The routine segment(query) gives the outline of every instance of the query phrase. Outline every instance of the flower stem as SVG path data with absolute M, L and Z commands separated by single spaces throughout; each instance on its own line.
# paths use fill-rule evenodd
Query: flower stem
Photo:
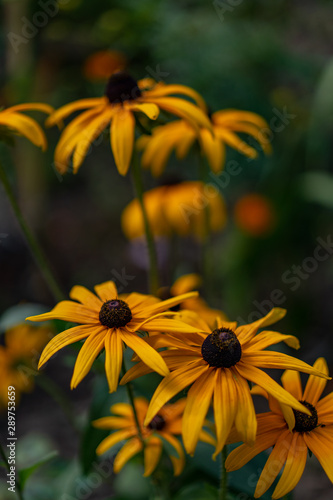
M 17 220 L 24 234 L 29 247 L 51 291 L 57 301 L 63 300 L 64 296 L 52 272 L 44 254 L 35 238 L 31 232 L 23 216 L 12 190 L 9 180 L 3 167 L 0 162 L 0 178 L 12 207 Z
M 140 424 L 138 419 L 137 412 L 135 407 L 133 390 L 132 385 L 130 382 L 128 382 L 125 384 L 129 400 L 133 409 L 134 416 L 137 428 L 138 433 L 138 437 L 139 437 L 143 445 L 144 445 L 144 441 L 141 430 Z M 123 376 L 127 372 L 124 358 L 123 356 L 122 366 Z
M 9 466 L 7 457 L 4 451 L 1 442 L 0 445 L 0 455 L 4 462 L 4 464 L 5 468 L 9 471 L 7 472 L 10 473 L 10 466 Z M 19 499 L 20 500 L 25 500 L 23 499 L 23 495 L 22 488 L 20 482 L 16 479 L 15 480 L 16 488 L 16 492 Z
M 142 213 L 144 223 L 147 246 L 149 258 L 150 267 L 149 272 L 149 286 L 151 294 L 156 294 L 159 287 L 159 280 L 158 265 L 157 254 L 155 244 L 143 198 L 144 192 L 143 183 L 141 174 L 141 170 L 138 159 L 137 154 L 134 153 L 133 157 L 132 168 L 132 172 L 136 196 L 139 202 Z
M 219 491 L 218 500 L 226 500 L 227 498 L 227 472 L 225 467 L 225 463 L 227 456 L 227 448 L 225 445 L 221 452 L 221 473 L 220 486 Z

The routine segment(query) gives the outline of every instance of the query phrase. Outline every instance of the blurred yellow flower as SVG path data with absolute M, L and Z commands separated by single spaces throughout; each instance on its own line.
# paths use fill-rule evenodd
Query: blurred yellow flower
M 283 472 L 272 495 L 272 499 L 277 499 L 285 496 L 297 485 L 304 471 L 309 450 L 316 456 L 329 478 L 333 483 L 333 391 L 321 400 L 319 400 L 327 381 L 311 374 L 303 393 L 299 372 L 287 370 L 282 377 L 283 386 L 291 395 L 307 407 L 311 415 L 306 415 L 281 404 L 260 388 L 254 386 L 252 393 L 264 395 L 268 399 L 271 411 L 257 415 L 258 427 L 257 437 L 253 446 L 243 444 L 231 452 L 226 461 L 227 470 L 231 471 L 239 469 L 259 453 L 273 446 L 273 449 L 262 471 L 257 484 L 254 497 L 257 498 L 263 495 L 273 483 L 284 465 Z M 324 358 L 318 358 L 313 367 L 328 376 L 328 367 Z
M 158 348 L 167 347 L 171 348 L 160 353 L 171 372 L 162 381 L 157 388 L 151 400 L 145 420 L 145 424 L 151 421 L 165 403 L 189 386 L 186 405 L 183 418 L 182 435 L 185 448 L 189 454 L 194 454 L 199 434 L 212 400 L 214 408 L 214 419 L 216 428 L 217 444 L 213 458 L 222 450 L 234 424 L 242 440 L 251 446 L 255 443 L 257 424 L 256 416 L 248 382 L 257 384 L 282 403 L 302 412 L 309 414 L 309 410 L 292 395 L 271 378 L 264 370 L 268 368 L 296 370 L 328 378 L 326 374 L 289 355 L 264 349 L 282 341 L 295 348 L 300 347 L 297 337 L 267 330 L 257 334 L 259 329 L 272 324 L 284 317 L 286 310 L 275 307 L 263 318 L 250 324 L 238 326 L 236 322 L 224 322 L 218 319 L 216 328 L 212 331 L 201 318 L 193 313 L 189 315 L 185 312 L 181 318 L 185 321 L 188 315 L 189 324 L 198 326 L 203 332 L 181 337 L 174 335 L 154 335 L 146 340 L 149 345 Z M 121 380 L 122 385 L 152 370 L 140 361 L 130 369 Z
M 190 123 L 183 120 L 176 121 L 154 128 L 151 136 L 144 135 L 138 139 L 137 144 L 138 149 L 143 150 L 142 159 L 142 167 L 151 169 L 153 175 L 157 177 L 161 175 L 172 152 L 174 150 L 178 159 L 183 159 L 188 153 L 193 144 L 198 141 L 202 154 L 206 156 L 211 170 L 218 173 L 223 169 L 226 155 L 226 145 L 235 149 L 245 156 L 253 159 L 258 156 L 258 152 L 237 136 L 235 132 L 245 133 L 255 139 L 265 154 L 271 154 L 271 146 L 267 135 L 268 123 L 261 117 L 253 112 L 233 110 L 225 110 L 213 113 L 210 117 L 213 131 L 212 135 L 206 128 L 196 129 Z
M 117 403 L 110 408 L 111 412 L 118 416 L 114 416 L 101 418 L 93 422 L 94 427 L 102 429 L 120 429 L 109 436 L 102 441 L 96 450 L 98 455 L 105 453 L 105 452 L 117 443 L 124 440 L 128 440 L 117 454 L 114 460 L 114 472 L 118 473 L 129 460 L 135 455 L 143 450 L 144 454 L 144 476 L 148 476 L 152 474 L 156 468 L 160 459 L 163 447 L 163 440 L 167 441 L 174 451 L 174 454 L 169 455 L 174 469 L 174 475 L 179 475 L 182 471 L 185 464 L 185 457 L 183 449 L 180 442 L 175 436 L 181 434 L 182 414 L 185 408 L 186 400 L 182 398 L 173 404 L 165 405 L 153 419 L 145 427 L 143 423 L 149 403 L 145 398 L 135 398 L 134 402 L 141 433 L 144 443 L 144 445 L 139 435 L 132 406 L 127 403 Z M 215 445 L 215 439 L 206 432 L 202 431 L 199 438 L 205 442 Z M 169 448 L 166 452 L 170 453 Z
M 34 119 L 21 113 L 21 111 L 32 110 L 41 111 L 50 115 L 54 110 L 51 106 L 41 103 L 24 103 L 0 110 L 0 125 L 7 127 L 16 134 L 24 136 L 35 145 L 42 148 L 42 150 L 46 150 L 47 146 L 47 143 L 45 135 L 42 129 Z
M 174 233 L 184 236 L 191 234 L 200 239 L 206 235 L 206 209 L 208 213 L 209 227 L 210 232 L 217 232 L 222 230 L 226 223 L 226 208 L 224 200 L 218 190 L 212 186 L 209 187 L 200 182 L 194 181 L 186 181 L 181 183 L 162 186 L 153 189 L 144 193 L 144 202 L 153 235 L 170 235 Z M 138 200 L 134 200 L 123 210 L 121 222 L 124 234 L 130 239 L 138 238 L 144 234 L 144 226 L 142 214 Z
M 276 215 L 273 207 L 269 199 L 262 195 L 255 193 L 251 193 L 244 196 L 237 201 L 234 208 L 234 216 L 237 226 L 246 232 L 253 236 L 263 236 L 273 229 L 276 219 Z
M 168 374 L 169 370 L 158 352 L 146 344 L 137 332 L 152 332 L 176 331 L 183 334 L 187 332 L 196 331 L 196 329 L 178 320 L 171 317 L 172 313 L 166 314 L 165 311 L 184 300 L 192 296 L 196 296 L 198 292 L 193 292 L 164 301 L 148 295 L 133 293 L 119 297 L 114 282 L 110 281 L 94 286 L 97 296 L 82 286 L 74 286 L 69 295 L 75 301 L 62 301 L 56 305 L 52 311 L 40 315 L 26 318 L 33 321 L 42 321 L 58 319 L 81 324 L 56 335 L 43 350 L 38 367 L 39 368 L 58 351 L 68 345 L 86 339 L 77 357 L 71 382 L 71 389 L 75 388 L 88 373 L 94 361 L 101 351 L 105 348 L 105 369 L 110 392 L 116 391 L 118 384 L 119 375 L 122 365 L 124 343 L 130 348 L 153 370 L 162 375 Z
M 126 58 L 123 53 L 113 50 L 103 50 L 94 53 L 89 56 L 85 61 L 83 69 L 84 74 L 87 79 L 91 81 L 100 81 L 107 80 L 114 72 L 123 70 L 126 66 Z
M 55 151 L 55 165 L 60 173 L 65 173 L 68 169 L 69 161 L 72 156 L 73 172 L 77 172 L 94 140 L 101 134 L 106 127 L 110 124 L 111 147 L 117 168 L 121 175 L 126 175 L 132 157 L 135 127 L 135 112 L 141 112 L 153 120 L 157 118 L 161 109 L 189 121 L 196 128 L 204 127 L 211 128 L 210 122 L 204 111 L 194 104 L 182 98 L 171 96 L 176 93 L 187 96 L 201 103 L 203 99 L 192 89 L 182 85 L 175 85 L 157 84 L 151 79 L 144 79 L 137 82 L 129 75 L 123 72 L 116 72 L 110 77 L 103 97 L 83 99 L 67 104 L 53 113 L 45 123 L 49 126 L 61 123 L 63 119 L 75 111 L 88 109 L 75 118 L 63 131 Z
M 18 403 L 21 392 L 30 392 L 34 386 L 34 376 L 37 375 L 37 362 L 41 351 L 51 337 L 51 332 L 50 328 L 44 327 L 38 327 L 22 324 L 8 329 L 5 334 L 4 345 L 0 345 L 0 407 L 7 406 L 8 396 L 8 387 L 11 386 L 15 387 L 16 404 Z

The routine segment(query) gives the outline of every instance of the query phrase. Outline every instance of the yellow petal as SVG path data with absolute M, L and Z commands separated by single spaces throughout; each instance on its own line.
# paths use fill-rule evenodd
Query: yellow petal
M 200 361 L 192 363 L 191 365 L 183 366 L 177 370 L 176 370 L 163 379 L 155 391 L 150 403 L 144 423 L 144 425 L 148 425 L 149 423 L 162 407 L 174 396 L 180 392 L 203 374 L 207 370 L 208 366 Z
M 161 312 L 163 312 L 173 307 L 190 298 L 194 298 L 198 296 L 198 292 L 194 291 L 193 292 L 189 292 L 163 301 L 157 302 L 159 303 L 154 304 L 147 308 L 144 308 L 145 314 L 150 315 L 155 315 Z
M 316 457 L 325 471 L 329 479 L 333 484 L 333 436 L 332 429 L 330 434 L 328 433 L 326 428 L 317 428 L 314 432 L 304 433 L 304 440 L 306 444 Z
M 86 288 L 82 286 L 74 286 L 71 290 L 69 295 L 71 299 L 76 300 L 82 303 L 86 307 L 99 312 L 103 304 L 103 302 L 94 294 Z
M 217 371 L 216 386 L 214 392 L 214 419 L 216 428 L 217 444 L 215 452 L 213 456 L 214 461 L 216 457 L 221 451 L 225 444 L 235 419 L 236 409 L 238 401 L 238 396 L 233 377 L 229 369 L 223 370 L 218 369 Z
M 119 442 L 132 436 L 133 434 L 133 429 L 127 429 L 113 433 L 102 441 L 99 445 L 96 450 L 97 455 L 100 455 L 104 453 L 110 448 Z
M 251 340 L 256 334 L 259 328 L 265 327 L 277 322 L 285 316 L 287 311 L 281 308 L 273 308 L 267 315 L 260 319 L 250 324 L 238 327 L 236 332 L 239 340 L 241 341 L 242 345 L 247 342 Z
M 303 434 L 295 432 L 293 436 L 289 449 L 284 469 L 279 481 L 272 495 L 272 499 L 277 499 L 289 493 L 298 483 L 303 473 L 305 467 L 308 449 L 303 438 Z
M 42 150 L 46 150 L 47 146 L 47 143 L 45 135 L 43 131 L 36 121 L 31 118 L 21 114 L 17 113 L 12 113 L 3 115 L 2 116 L 0 112 L 0 123 L 14 129 L 15 131 L 19 133 L 26 138 L 35 145 L 42 148 Z
M 313 405 L 316 405 L 325 387 L 327 382 L 325 380 L 314 375 L 310 375 L 305 388 L 303 396 L 303 399 Z M 317 370 L 327 375 L 329 374 L 327 363 L 325 359 L 321 357 L 317 359 L 313 366 Z
M 155 350 L 147 343 L 142 339 L 135 334 L 128 332 L 123 328 L 119 330 L 119 332 L 122 339 L 126 344 L 129 347 L 136 353 L 143 362 L 153 370 L 160 374 L 160 375 L 165 376 L 169 374 L 169 370 L 164 360 L 159 353 Z
M 332 392 L 326 396 L 319 401 L 316 405 L 317 410 L 319 417 L 325 421 L 326 422 L 328 418 L 331 424 L 332 422 L 333 424 L 333 414 L 332 410 L 333 406 L 333 392 Z
M 131 458 L 142 450 L 143 446 L 140 440 L 136 438 L 133 438 L 125 444 L 115 457 L 114 464 L 114 472 L 118 474 L 123 467 Z
M 193 456 L 204 421 L 210 405 L 216 381 L 216 375 L 217 371 L 212 368 L 209 368 L 197 379 L 190 389 L 187 396 L 187 401 L 183 416 L 182 425 L 182 433 L 184 445 L 187 452 Z
M 118 417 L 103 417 L 101 418 L 93 421 L 92 424 L 95 428 L 110 430 L 115 429 L 122 429 L 128 427 L 133 423 L 129 419 Z
M 281 378 L 282 383 L 284 388 L 298 400 L 302 400 L 302 394 L 303 394 L 300 376 L 300 372 L 293 370 L 286 370 L 283 374 Z
M 255 113 L 247 111 L 237 110 L 231 109 L 223 110 L 213 113 L 212 117 L 212 121 L 221 125 L 224 125 L 237 122 L 246 122 L 251 123 L 255 125 L 259 128 L 269 128 L 269 126 L 265 119 L 259 115 Z
M 166 432 L 160 431 L 159 434 L 164 437 L 165 440 L 169 442 L 171 446 L 176 450 L 177 456 L 169 455 L 170 458 L 172 462 L 174 470 L 174 475 L 176 476 L 180 475 L 185 465 L 185 455 L 182 447 L 180 441 L 171 434 Z
M 103 302 L 116 299 L 118 296 L 117 289 L 115 283 L 112 281 L 107 281 L 94 287 L 95 291 L 100 298 Z
M 171 295 L 175 296 L 186 293 L 193 290 L 193 289 L 198 288 L 202 285 L 202 279 L 196 272 L 191 274 L 187 274 L 182 276 L 176 280 L 170 290 Z
M 163 446 L 161 440 L 158 438 L 153 436 L 148 439 L 145 445 L 144 450 L 144 468 L 145 466 L 143 477 L 147 477 L 152 474 L 156 467 L 160 459 L 161 454 Z
M 120 107 L 114 115 L 111 124 L 111 146 L 117 168 L 120 174 L 125 176 L 129 168 L 133 150 L 134 136 L 135 120 L 132 112 Z
M 70 322 L 81 323 L 91 323 L 89 324 L 99 323 L 98 318 L 95 312 L 80 304 L 70 301 L 61 301 L 49 312 L 34 316 L 27 317 L 26 320 L 34 321 L 38 322 L 43 321 L 47 321 L 53 319 L 59 319 Z
M 267 130 L 269 133 L 269 128 L 267 127 L 264 129 L 258 129 L 255 125 L 248 123 L 244 123 L 239 122 L 228 125 L 228 129 L 236 132 L 240 132 L 245 133 L 253 137 L 260 145 L 264 153 L 268 155 L 272 153 L 272 148 L 270 142 L 270 138 L 267 134 Z
M 148 116 L 148 118 L 152 120 L 156 120 L 159 114 L 159 109 L 157 105 L 150 103 L 142 103 L 134 101 L 132 102 L 129 101 L 127 105 L 128 109 L 132 110 L 133 111 L 141 112 Z
M 117 329 L 108 330 L 105 340 L 105 369 L 109 387 L 109 392 L 115 392 L 118 386 L 119 376 L 121 370 L 123 357 L 123 345 L 121 337 Z
M 255 411 L 249 387 L 247 381 L 241 376 L 238 374 L 236 369 L 232 369 L 235 379 L 235 384 L 237 391 L 237 403 L 235 419 L 235 426 L 238 432 L 242 436 L 242 440 L 251 445 L 254 445 L 257 428 L 257 423 Z
M 89 336 L 81 348 L 75 363 L 73 374 L 71 381 L 71 389 L 75 388 L 82 380 L 86 376 L 98 354 L 100 353 L 104 346 L 105 337 L 105 333 L 104 328 L 101 333 L 92 335 Z
M 277 332 L 271 331 L 267 331 L 265 330 L 254 337 L 251 342 L 247 347 L 248 350 L 262 350 L 272 345 L 276 344 L 280 342 L 284 342 L 290 347 L 295 349 L 299 349 L 300 345 L 298 338 L 294 336 L 290 335 L 285 335 Z
M 154 97 L 162 96 L 160 97 L 167 96 L 173 94 L 182 94 L 192 98 L 197 104 L 201 108 L 206 112 L 207 111 L 207 107 L 205 102 L 201 95 L 193 89 L 187 86 L 176 84 L 158 84 L 151 90 L 145 92 L 144 99 L 147 96 L 156 96 Z
M 81 340 L 96 332 L 96 329 L 95 329 L 89 325 L 80 325 L 67 330 L 55 336 L 51 340 L 44 349 L 41 355 L 39 362 L 38 369 L 44 364 L 58 351 L 64 347 L 71 344 Z M 97 333 L 101 330 L 97 327 Z
M 128 403 L 117 403 L 113 405 L 112 405 L 110 409 L 111 413 L 113 413 L 127 417 L 129 417 L 133 418 L 133 410 L 132 406 Z
M 243 154 L 248 157 L 253 159 L 257 157 L 258 155 L 257 151 L 242 140 L 234 133 L 232 131 L 221 128 L 214 126 L 214 130 L 215 134 L 219 139 L 223 141 L 228 145 L 237 150 L 238 152 Z
M 218 173 L 222 170 L 224 165 L 226 152 L 224 145 L 219 138 L 212 134 L 206 129 L 201 129 L 200 134 L 200 138 L 201 146 L 208 160 L 209 165 L 213 172 Z
M 11 112 L 16 111 L 14 112 L 21 111 L 30 110 L 35 111 L 33 110 L 41 111 L 47 114 L 50 114 L 55 111 L 53 107 L 49 105 L 44 103 L 39 103 L 33 102 L 31 103 L 24 103 L 12 106 L 11 107 L 4 110 L 5 111 Z
M 51 126 L 60 122 L 66 117 L 75 111 L 83 109 L 92 108 L 102 104 L 107 105 L 108 103 L 107 99 L 103 97 L 104 98 L 96 98 L 82 99 L 68 104 L 61 107 L 52 114 L 45 122 L 46 126 Z
M 155 103 L 158 107 L 163 109 L 190 122 L 190 124 L 196 128 L 201 127 L 205 127 L 212 131 L 212 125 L 207 115 L 199 108 L 193 104 L 185 100 L 179 98 L 171 97 L 157 97 L 149 97 L 149 102 Z M 148 98 L 145 97 L 145 100 L 148 101 Z

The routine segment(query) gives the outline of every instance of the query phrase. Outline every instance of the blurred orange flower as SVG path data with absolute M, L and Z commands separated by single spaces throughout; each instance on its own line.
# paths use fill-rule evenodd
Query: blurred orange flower
M 98 51 L 90 55 L 85 61 L 83 69 L 83 73 L 87 80 L 94 81 L 100 81 L 107 80 L 114 72 L 123 70 L 126 66 L 127 61 L 125 56 L 121 52 L 112 50 L 101 50 L 103 51 Z
M 253 236 L 260 236 L 265 235 L 273 229 L 276 219 L 275 211 L 269 199 L 259 194 L 251 193 L 240 198 L 237 202 L 234 208 L 234 215 L 235 221 L 238 227 Z

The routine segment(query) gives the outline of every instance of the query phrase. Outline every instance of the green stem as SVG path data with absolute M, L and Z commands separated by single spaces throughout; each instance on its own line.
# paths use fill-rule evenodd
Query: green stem
M 133 390 L 132 385 L 130 382 L 128 382 L 125 384 L 129 400 L 133 409 L 134 416 L 137 428 L 139 438 L 144 446 L 144 440 L 142 435 L 141 428 L 138 418 L 136 409 L 135 407 Z M 127 372 L 124 358 L 123 356 L 122 366 L 123 376 Z
M 158 265 L 157 254 L 155 244 L 143 198 L 144 191 L 141 173 L 141 168 L 139 164 L 138 158 L 135 152 L 132 164 L 132 172 L 136 196 L 139 202 L 142 213 L 144 224 L 147 245 L 150 265 L 149 274 L 149 286 L 151 294 L 156 294 L 159 287 L 159 280 Z
M 221 452 L 221 473 L 220 486 L 219 491 L 218 500 L 226 500 L 227 498 L 227 472 L 225 467 L 225 463 L 227 456 L 227 448 L 225 445 Z
M 0 162 L 0 177 L 9 200 L 17 220 L 24 234 L 29 247 L 38 264 L 51 291 L 57 301 L 64 300 L 64 295 L 59 287 L 47 261 L 37 241 L 31 232 L 24 218 L 14 195 L 5 171 Z
M 0 442 L 0 455 L 4 462 L 5 466 L 5 467 L 8 471 L 9 474 L 10 472 L 10 467 L 8 463 L 8 459 L 5 453 L 1 444 Z M 20 500 L 25 500 L 23 499 L 23 495 L 22 488 L 20 482 L 16 479 L 15 480 L 16 488 L 16 492 L 19 499 Z

